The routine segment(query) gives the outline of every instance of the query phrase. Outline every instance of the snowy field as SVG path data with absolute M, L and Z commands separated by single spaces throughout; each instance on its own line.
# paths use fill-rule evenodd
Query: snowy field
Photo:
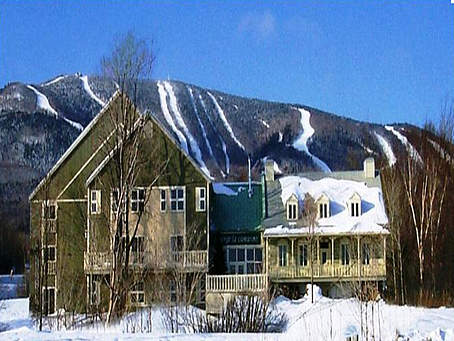
M 353 299 L 330 299 L 316 294 L 312 305 L 310 297 L 306 296 L 298 300 L 290 300 L 281 296 L 275 300 L 274 308 L 287 314 L 289 321 L 287 329 L 283 334 L 172 334 L 166 331 L 163 326 L 161 316 L 158 311 L 154 312 L 152 318 L 152 333 L 124 333 L 124 324 L 111 327 L 107 329 L 101 327 L 71 331 L 38 331 L 29 315 L 28 306 L 28 299 L 13 299 L 1 301 L 3 307 L 0 311 L 0 340 L 136 340 L 143 340 L 147 339 L 158 340 L 246 340 L 250 341 L 261 340 L 345 340 L 346 336 L 353 334 L 360 331 L 360 315 L 359 304 Z M 454 340 L 454 308 L 443 308 L 433 309 L 391 306 L 382 301 L 374 304 L 374 323 L 368 323 L 369 333 L 375 335 L 375 340 L 441 340 L 445 341 Z M 372 312 L 369 311 L 369 321 L 372 321 Z

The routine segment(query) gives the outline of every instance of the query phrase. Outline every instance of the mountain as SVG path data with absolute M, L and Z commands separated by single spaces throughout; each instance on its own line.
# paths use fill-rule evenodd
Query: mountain
M 250 155 L 256 178 L 260 167 L 260 161 L 266 157 L 274 159 L 283 173 L 313 170 L 344 170 L 361 168 L 363 160 L 369 156 L 375 157 L 379 166 L 384 163 L 393 163 L 395 159 L 416 151 L 418 128 L 407 124 L 397 124 L 386 126 L 353 120 L 303 105 L 272 102 L 235 96 L 177 81 L 149 81 L 142 82 L 137 102 L 139 108 L 152 114 L 211 177 L 217 181 L 243 179 L 247 173 L 247 156 Z M 28 195 L 37 183 L 94 117 L 115 91 L 115 84 L 101 77 L 90 77 L 75 74 L 62 75 L 41 84 L 25 84 L 18 82 L 7 84 L 0 92 L 0 213 L 22 218 L 17 224 L 27 228 L 28 222 L 26 213 Z

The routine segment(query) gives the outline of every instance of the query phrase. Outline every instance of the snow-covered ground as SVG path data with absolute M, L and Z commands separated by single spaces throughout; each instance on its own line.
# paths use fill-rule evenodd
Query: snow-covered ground
M 286 331 L 279 334 L 170 334 L 164 327 L 161 316 L 158 310 L 152 312 L 151 333 L 131 333 L 125 332 L 125 322 L 105 329 L 101 326 L 86 328 L 82 330 L 60 331 L 45 331 L 39 332 L 28 311 L 28 299 L 14 299 L 2 301 L 4 309 L 0 309 L 0 328 L 5 331 L 0 332 L 0 340 L 131 340 L 135 339 L 184 340 L 247 340 L 251 341 L 260 340 L 345 340 L 346 336 L 361 332 L 359 303 L 353 299 L 332 299 L 321 296 L 319 292 L 315 286 L 313 304 L 309 295 L 297 300 L 291 300 L 281 296 L 274 301 L 273 308 L 286 314 L 289 321 Z M 368 318 L 369 339 L 373 334 L 376 340 L 438 340 L 447 341 L 454 340 L 454 308 L 444 308 L 432 309 L 389 305 L 382 300 L 373 304 L 374 308 L 373 313 L 369 303 Z M 372 315 L 375 322 L 372 324 Z M 136 314 L 136 319 L 141 317 Z

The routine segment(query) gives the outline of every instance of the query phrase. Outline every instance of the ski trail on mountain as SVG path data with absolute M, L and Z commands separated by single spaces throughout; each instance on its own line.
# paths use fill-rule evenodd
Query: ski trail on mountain
M 58 82 L 67 77 L 66 75 L 64 76 L 59 76 L 54 79 L 47 82 L 41 85 L 44 86 L 48 86 Z
M 314 155 L 310 153 L 307 144 L 308 140 L 312 137 L 315 132 L 313 128 L 310 123 L 310 112 L 304 109 L 300 108 L 295 108 L 300 112 L 301 116 L 301 120 L 300 120 L 303 130 L 296 140 L 294 141 L 293 146 L 294 148 L 303 152 L 310 156 L 313 162 L 324 172 L 330 173 L 331 171 L 327 164 L 320 159 Z
M 196 160 L 199 164 L 203 172 L 209 177 L 211 177 L 210 173 L 205 163 L 202 158 L 202 154 L 199 146 L 197 142 L 187 127 L 182 117 L 172 85 L 168 81 L 163 81 L 165 89 L 169 95 L 170 107 L 173 113 L 177 123 L 183 131 L 188 141 L 189 139 L 189 144 L 192 151 Z
M 206 105 L 201 95 L 199 93 L 199 99 L 201 103 L 204 110 L 206 116 L 213 130 L 217 135 L 221 143 L 222 149 L 224 153 L 225 157 L 226 173 L 228 175 L 230 171 L 230 160 L 228 155 L 227 150 L 226 144 L 219 132 L 217 130 L 209 115 L 207 110 Z M 223 172 L 223 176 L 225 177 L 225 175 Z
M 68 119 L 62 116 L 60 117 L 55 109 L 51 107 L 47 97 L 32 86 L 31 85 L 27 85 L 28 88 L 34 92 L 37 97 L 37 107 L 46 111 L 52 114 L 57 118 L 61 118 L 74 127 L 79 130 L 83 130 L 83 126 L 81 124 L 74 121 Z
M 28 88 L 34 92 L 37 98 L 37 107 L 46 111 L 58 117 L 58 114 L 56 110 L 52 108 L 46 96 L 37 90 L 37 89 L 30 85 L 27 85 L 27 89 Z
M 164 87 L 160 82 L 161 81 L 157 82 L 158 92 L 160 97 L 160 101 L 161 107 L 164 117 L 171 128 L 177 136 L 178 139 L 180 143 L 180 146 L 184 149 L 187 154 L 189 154 L 189 152 L 187 142 L 185 137 L 181 131 L 177 128 L 169 111 L 167 103 L 167 93 Z
M 209 142 L 205 128 L 200 118 L 195 102 L 193 94 L 193 89 L 188 86 L 186 86 L 188 90 L 193 108 L 194 111 L 199 125 L 201 129 L 205 142 L 206 145 L 211 158 L 213 159 L 220 170 L 223 176 L 225 176 L 225 175 L 217 162 L 216 157 L 215 159 L 214 155 L 210 142 Z
M 387 140 L 382 136 L 376 132 L 374 130 L 374 133 L 382 149 L 388 160 L 389 166 L 393 166 L 396 162 L 396 158 L 393 151 L 391 146 Z
M 398 131 L 392 126 L 385 126 L 385 129 L 393 133 L 401 142 L 406 148 L 411 157 L 421 163 L 422 163 L 422 159 L 420 155 L 414 146 L 408 141 L 407 137 L 406 137 Z
M 84 89 L 92 99 L 96 101 L 101 107 L 103 107 L 105 106 L 105 102 L 95 95 L 91 89 L 88 82 L 88 76 L 84 75 L 86 76 L 81 76 L 79 77 L 83 84 Z
M 207 92 L 208 96 L 209 95 L 213 102 L 217 110 L 220 117 L 223 122 L 225 127 L 236 144 L 245 152 L 245 148 L 241 143 L 236 137 L 232 129 L 232 128 L 226 118 L 223 110 L 220 106 L 215 97 L 208 91 Z

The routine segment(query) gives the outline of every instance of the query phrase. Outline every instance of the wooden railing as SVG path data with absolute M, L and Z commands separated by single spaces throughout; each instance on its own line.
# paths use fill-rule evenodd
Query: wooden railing
M 146 267 L 160 270 L 180 267 L 185 270 L 207 270 L 208 266 L 208 254 L 207 250 L 197 250 L 195 251 L 186 251 L 171 253 L 168 258 L 159 257 L 155 253 L 149 252 L 142 252 L 138 253 L 134 252 L 130 252 L 129 265 L 135 267 Z M 84 267 L 85 271 L 107 271 L 112 267 L 113 254 L 110 252 L 85 252 L 84 257 Z
M 207 293 L 211 292 L 228 293 L 236 293 L 261 292 L 267 289 L 268 276 L 265 274 L 256 274 L 240 275 L 236 274 L 234 275 L 206 275 L 206 289 Z
M 386 267 L 382 259 L 372 259 L 368 265 L 362 263 L 358 266 L 358 262 L 352 262 L 348 265 L 344 265 L 336 263 L 333 265 L 329 264 L 313 264 L 313 270 L 312 275 L 316 278 L 333 278 L 340 279 L 344 278 L 348 279 L 361 277 L 370 278 L 382 277 L 386 276 Z M 292 265 L 284 267 L 274 266 L 269 269 L 269 275 L 272 280 L 285 279 L 311 278 L 311 268 L 309 263 L 307 266 L 298 266 Z

